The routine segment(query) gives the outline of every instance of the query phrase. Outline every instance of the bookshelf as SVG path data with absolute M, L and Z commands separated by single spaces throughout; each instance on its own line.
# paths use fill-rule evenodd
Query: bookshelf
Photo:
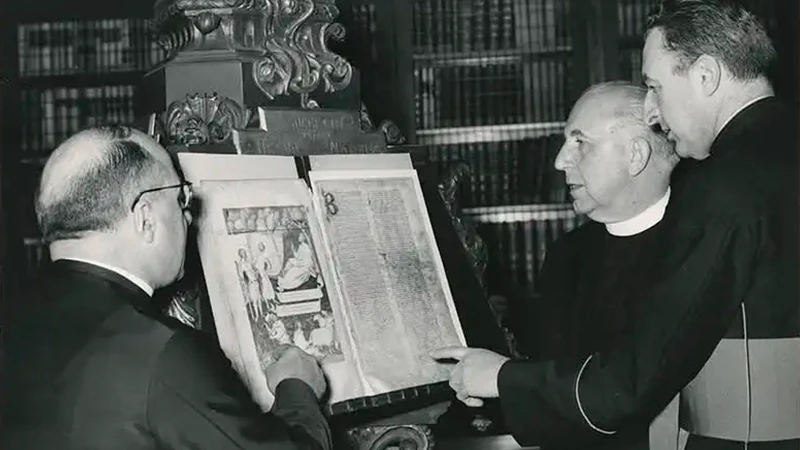
M 86 127 L 106 123 L 135 123 L 134 94 L 145 72 L 162 59 L 163 54 L 150 33 L 151 5 L 70 3 L 55 4 L 16 5 L 11 24 L 15 66 L 11 75 L 16 91 L 13 134 L 4 142 L 12 151 L 5 152 L 6 174 L 12 167 L 14 172 L 14 195 L 5 212 L 15 220 L 13 238 L 19 245 L 8 260 L 24 261 L 20 268 L 22 278 L 30 277 L 50 260 L 40 238 L 33 208 L 33 195 L 43 166 L 50 152 L 69 136 Z
M 501 286 L 509 282 L 522 286 L 532 296 L 537 290 L 536 275 L 548 242 L 578 224 L 582 219 L 575 216 L 569 204 L 562 177 L 553 167 L 554 159 L 563 142 L 562 131 L 575 89 L 571 2 L 567 0 L 412 0 L 412 30 L 411 37 L 414 96 L 414 137 L 417 144 L 428 146 L 428 159 L 443 172 L 456 163 L 466 163 L 470 169 L 470 179 L 462 185 L 459 198 L 466 217 L 475 224 L 488 249 L 487 288 L 491 294 L 501 292 Z

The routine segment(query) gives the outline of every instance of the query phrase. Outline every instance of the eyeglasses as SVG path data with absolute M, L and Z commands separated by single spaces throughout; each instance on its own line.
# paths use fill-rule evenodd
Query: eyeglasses
M 182 210 L 188 209 L 191 203 L 192 195 L 192 183 L 184 181 L 178 184 L 171 185 L 148 189 L 142 191 L 137 195 L 132 203 L 131 212 L 133 212 L 136 205 L 143 195 L 153 192 L 176 188 L 180 188 L 177 200 Z

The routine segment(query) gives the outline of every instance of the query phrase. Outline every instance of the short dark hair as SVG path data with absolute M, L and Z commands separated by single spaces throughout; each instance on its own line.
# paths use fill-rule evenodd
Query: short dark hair
M 699 56 L 706 54 L 717 58 L 737 80 L 751 80 L 761 76 L 765 76 L 777 57 L 775 49 L 762 23 L 737 0 L 663 0 L 659 9 L 648 18 L 647 33 L 656 28 L 661 29 L 664 36 L 664 47 L 677 53 L 679 63 L 675 68 L 676 73 L 684 73 Z
M 129 212 L 133 197 L 153 183 L 154 178 L 163 175 L 163 165 L 138 143 L 131 139 L 131 130 L 123 126 L 103 126 L 89 129 L 81 133 L 90 133 L 93 138 L 85 144 L 103 146 L 100 157 L 81 162 L 74 175 L 64 181 L 56 180 L 52 181 L 63 185 L 60 194 L 42 199 L 40 184 L 36 197 L 36 212 L 43 239 L 48 243 L 60 240 L 80 238 L 88 232 L 114 230 L 119 223 Z

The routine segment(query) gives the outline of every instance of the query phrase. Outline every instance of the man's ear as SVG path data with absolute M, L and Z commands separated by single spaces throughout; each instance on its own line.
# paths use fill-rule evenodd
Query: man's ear
M 647 140 L 641 137 L 636 137 L 631 142 L 630 162 L 629 167 L 629 173 L 631 176 L 635 176 L 642 172 L 647 165 L 652 152 L 650 144 Z
M 133 212 L 134 220 L 135 233 L 142 238 L 145 242 L 150 243 L 154 241 L 155 235 L 155 228 L 156 224 L 151 203 L 144 199 L 141 199 L 135 207 Z
M 693 63 L 689 70 L 689 75 L 693 85 L 697 87 L 704 96 L 709 97 L 717 91 L 720 85 L 722 77 L 722 67 L 717 59 L 709 55 L 703 54 Z

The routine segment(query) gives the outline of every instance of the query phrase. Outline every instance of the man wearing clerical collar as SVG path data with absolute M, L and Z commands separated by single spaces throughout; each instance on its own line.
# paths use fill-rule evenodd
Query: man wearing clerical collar
M 555 167 L 564 173 L 576 213 L 585 215 L 592 220 L 551 245 L 541 272 L 542 297 L 533 314 L 519 314 L 538 324 L 537 350 L 528 353 L 551 357 L 589 354 L 607 346 L 630 328 L 638 285 L 646 280 L 655 257 L 654 241 L 670 195 L 670 174 L 679 160 L 665 135 L 647 126 L 642 119 L 646 89 L 623 82 L 609 82 L 590 87 L 580 98 L 571 111 L 564 130 L 565 142 L 555 160 Z
M 460 347 L 435 350 L 432 357 L 459 361 L 451 371 L 450 384 L 464 403 L 476 405 L 489 398 L 499 398 L 507 427 L 521 445 L 569 441 L 581 436 L 603 443 L 625 435 L 656 417 L 680 392 L 681 400 L 680 427 L 689 432 L 686 449 L 797 448 L 800 441 L 800 401 L 797 387 L 800 383 L 800 305 L 798 221 L 798 110 L 775 98 L 766 72 L 775 60 L 775 50 L 762 24 L 739 2 L 716 0 L 665 0 L 648 22 L 642 58 L 642 77 L 648 88 L 643 120 L 667 132 L 679 156 L 700 161 L 682 175 L 680 183 L 673 182 L 670 203 L 659 226 L 656 261 L 650 281 L 636 298 L 636 314 L 631 329 L 612 345 L 581 356 L 543 360 L 512 360 L 485 350 Z M 650 442 L 667 444 L 670 438 Z
M 647 279 L 657 255 L 655 240 L 670 197 L 670 174 L 679 160 L 664 133 L 647 126 L 643 119 L 646 89 L 623 82 L 607 82 L 588 88 L 573 107 L 564 129 L 565 141 L 555 161 L 555 167 L 564 173 L 575 211 L 588 217 L 591 221 L 568 233 L 549 247 L 541 273 L 542 291 L 537 303 L 524 305 L 519 314 L 511 314 L 518 322 L 513 330 L 523 353 L 535 359 L 584 356 L 611 346 L 614 340 L 625 336 L 631 327 L 637 302 L 636 294 Z M 648 444 L 648 428 L 645 423 L 635 432 L 616 437 L 607 443 L 615 448 L 629 448 Z M 573 442 L 559 442 L 557 446 L 581 443 L 577 434 Z
M 679 159 L 665 135 L 650 128 L 643 122 L 645 89 L 622 82 L 610 82 L 593 86 L 584 93 L 573 108 L 564 130 L 566 141 L 556 158 L 555 168 L 564 172 L 575 212 L 584 214 L 594 221 L 604 223 L 611 234 L 624 235 L 635 234 L 658 222 L 663 214 L 669 190 L 670 173 Z M 661 205 L 652 210 L 653 205 Z

